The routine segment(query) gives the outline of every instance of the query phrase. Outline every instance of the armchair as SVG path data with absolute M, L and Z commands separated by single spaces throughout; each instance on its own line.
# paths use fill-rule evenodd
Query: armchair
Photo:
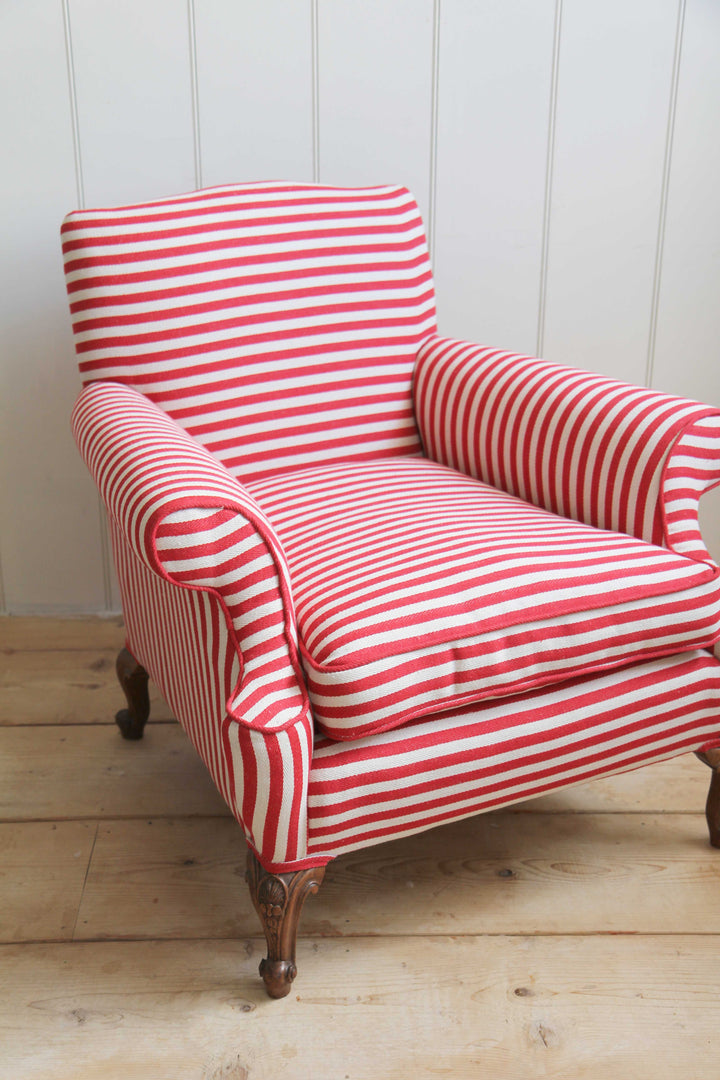
M 210 189 L 148 204 L 70 213 L 62 228 L 68 294 L 84 386 L 73 413 L 74 434 L 106 507 L 128 633 L 117 670 L 128 704 L 116 717 L 124 737 L 140 739 L 148 714 L 147 677 L 158 684 L 237 819 L 248 842 L 248 884 L 269 945 L 260 970 L 270 996 L 286 995 L 295 975 L 295 942 L 302 901 L 320 886 L 326 864 L 343 853 L 691 750 L 713 768 L 707 811 L 711 842 L 720 847 L 720 665 L 711 652 L 720 634 L 720 576 L 701 539 L 696 509 L 702 492 L 720 481 L 720 410 L 581 371 L 437 336 L 430 265 L 418 207 L 405 188 L 342 189 L 310 184 L 262 183 Z

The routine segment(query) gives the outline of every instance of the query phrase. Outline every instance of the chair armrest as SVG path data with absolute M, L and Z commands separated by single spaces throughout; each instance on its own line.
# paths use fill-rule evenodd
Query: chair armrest
M 134 555 L 154 573 L 186 589 L 215 592 L 225 612 L 229 633 L 240 658 L 240 677 L 226 706 L 232 718 L 255 731 L 274 732 L 288 729 L 308 715 L 308 700 L 297 648 L 297 629 L 286 562 L 279 539 L 255 500 L 215 458 L 147 398 L 121 383 L 95 382 L 82 391 L 73 412 L 73 430 L 83 456 L 97 484 L 108 512 Z
M 427 456 L 550 511 L 601 528 L 623 532 L 701 560 L 710 560 L 700 536 L 696 510 L 701 493 L 720 482 L 720 409 L 532 358 L 460 341 L 432 337 L 418 350 L 413 391 L 416 418 Z

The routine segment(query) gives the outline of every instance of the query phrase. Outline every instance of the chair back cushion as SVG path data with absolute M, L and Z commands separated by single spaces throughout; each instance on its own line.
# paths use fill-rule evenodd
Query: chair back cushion
M 66 276 L 79 364 L 85 381 L 108 380 L 124 382 L 151 398 L 243 480 L 329 462 L 419 453 L 420 445 L 411 407 L 412 369 L 419 344 L 436 330 L 433 283 L 423 225 L 415 200 L 403 186 L 352 189 L 274 182 L 207 189 L 165 200 L 112 209 L 76 211 L 67 216 L 62 228 Z

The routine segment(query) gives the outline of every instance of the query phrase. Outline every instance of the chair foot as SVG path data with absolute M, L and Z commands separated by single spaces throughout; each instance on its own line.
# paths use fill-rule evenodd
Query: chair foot
M 720 848 L 720 748 L 716 748 L 703 752 L 696 752 L 696 756 L 712 769 L 711 781 L 706 804 L 706 818 L 709 832 L 710 844 L 716 848 Z
M 268 956 L 261 961 L 259 970 L 269 996 L 273 998 L 281 998 L 288 994 L 296 974 L 295 955 L 298 923 L 305 899 L 311 893 L 317 893 L 325 873 L 325 866 L 320 866 L 295 872 L 274 874 L 265 870 L 259 862 L 252 851 L 248 851 L 246 878 L 254 905 L 262 924 L 268 947 Z
M 150 712 L 148 688 L 148 674 L 132 655 L 127 648 L 123 648 L 118 655 L 116 663 L 117 676 L 128 703 L 128 708 L 119 711 L 114 717 L 124 739 L 138 740 L 143 737 L 144 728 Z

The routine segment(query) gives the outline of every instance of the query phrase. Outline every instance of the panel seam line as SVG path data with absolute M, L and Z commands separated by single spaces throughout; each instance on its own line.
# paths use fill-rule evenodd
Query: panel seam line
M 320 129 L 319 106 L 319 29 L 318 0 L 311 0 L 311 45 L 312 129 L 312 167 L 314 183 L 320 183 Z
M 196 189 L 201 189 L 203 185 L 202 174 L 201 140 L 200 131 L 199 96 L 197 65 L 196 25 L 194 0 L 188 0 L 188 29 L 190 60 L 191 98 L 193 133 L 194 172 Z
M 654 370 L 661 288 L 666 226 L 675 126 L 686 4 L 686 0 L 679 0 L 669 104 L 660 198 L 658 225 L 651 299 L 648 347 L 646 362 L 645 381 L 646 387 L 651 387 L 654 380 Z
M 562 0 L 556 0 L 552 55 L 545 180 L 541 244 L 537 335 L 536 352 L 539 357 L 543 356 L 544 344 L 548 277 L 549 247 L 554 164 L 556 123 L 562 17 Z
M 69 0 L 62 0 L 62 6 L 64 29 L 68 86 L 70 102 L 73 151 L 75 168 L 76 194 L 79 209 L 85 209 L 84 183 L 81 152 L 78 109 L 73 46 L 69 7 Z
M 437 181 L 437 171 L 438 157 L 437 148 L 438 140 L 439 84 L 440 35 L 441 0 L 433 0 L 433 26 L 431 76 L 430 156 L 428 224 L 428 245 L 432 262 L 434 263 L 436 229 Z M 432 266 L 435 271 L 437 266 Z
M 71 127 L 75 173 L 76 197 L 79 209 L 85 209 L 86 205 L 81 147 L 78 104 L 69 0 L 62 0 L 62 7 L 69 97 L 71 120 Z M 109 539 L 107 529 L 107 523 L 102 500 L 98 493 L 97 498 L 102 585 L 104 610 L 109 613 L 113 607 L 112 590 L 112 577 L 110 565 Z

